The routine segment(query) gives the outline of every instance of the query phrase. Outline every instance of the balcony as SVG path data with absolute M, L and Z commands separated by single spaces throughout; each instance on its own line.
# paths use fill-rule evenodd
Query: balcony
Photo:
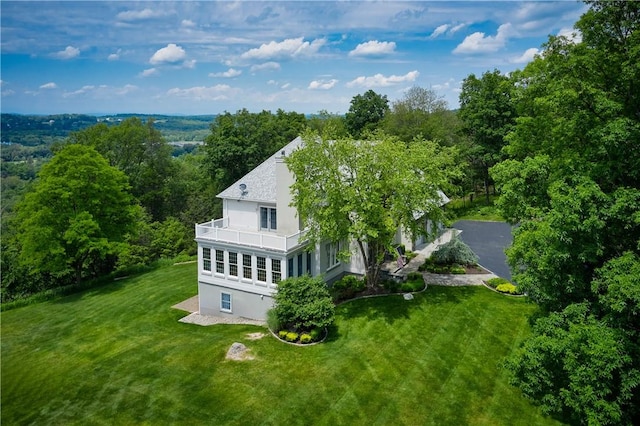
M 287 236 L 283 236 L 268 232 L 255 232 L 232 229 L 228 227 L 228 219 L 223 218 L 195 225 L 196 239 L 220 242 L 286 252 L 297 247 L 306 242 L 304 238 L 306 231 L 301 231 L 295 234 Z

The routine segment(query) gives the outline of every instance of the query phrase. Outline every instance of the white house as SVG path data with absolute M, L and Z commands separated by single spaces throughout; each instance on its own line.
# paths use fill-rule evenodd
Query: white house
M 364 265 L 359 255 L 354 253 L 349 262 L 340 261 L 337 256 L 338 248 L 335 243 L 321 243 L 310 249 L 295 208 L 290 206 L 291 199 L 290 188 L 293 178 L 284 161 L 285 157 L 302 144 L 302 139 L 298 137 L 217 196 L 223 200 L 223 218 L 196 225 L 195 230 L 198 247 L 198 282 L 199 310 L 201 315 L 232 316 L 256 319 L 265 319 L 267 310 L 272 307 L 274 294 L 280 280 L 308 273 L 313 276 L 322 275 L 327 283 L 346 273 L 363 274 Z M 403 236 L 399 233 L 398 242 L 406 242 Z

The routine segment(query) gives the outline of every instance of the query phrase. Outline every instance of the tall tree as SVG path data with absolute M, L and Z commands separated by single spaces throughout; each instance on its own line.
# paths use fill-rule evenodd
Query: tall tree
M 172 148 L 167 144 L 162 135 L 154 126 L 153 118 L 144 123 L 138 117 L 131 117 L 116 126 L 110 127 L 102 123 L 72 134 L 69 138 L 69 143 L 80 143 L 93 147 L 108 160 L 110 165 L 117 167 L 128 176 L 132 194 L 137 198 L 145 209 L 150 213 L 153 220 L 162 220 L 179 212 L 170 211 L 168 182 L 176 171 L 171 157 Z
M 512 127 L 515 121 L 515 111 L 512 93 L 514 88 L 513 84 L 507 76 L 501 74 L 497 69 L 491 72 L 485 72 L 479 80 L 473 73 L 463 80 L 460 102 L 459 116 L 463 124 L 463 131 L 468 135 L 475 145 L 475 149 L 470 151 L 470 159 L 473 166 L 477 169 L 483 180 L 487 202 L 489 202 L 489 189 L 491 182 L 489 168 L 496 164 L 501 158 L 501 149 L 506 144 L 505 137 Z
M 577 423 L 600 424 L 637 424 L 640 419 L 640 170 L 640 66 L 640 2 L 595 1 L 575 25 L 582 35 L 582 42 L 562 37 L 551 37 L 543 54 L 516 76 L 518 120 L 505 148 L 509 158 L 491 170 L 501 193 L 499 205 L 508 221 L 520 223 L 507 258 L 514 269 L 514 279 L 548 314 L 536 322 L 533 335 L 509 362 L 515 384 L 521 387 L 523 393 L 539 402 L 545 411 Z
M 78 282 L 91 269 L 117 251 L 118 243 L 122 242 L 134 224 L 139 211 L 130 192 L 125 174 L 110 165 L 94 148 L 72 143 L 55 154 L 51 161 L 42 167 L 32 191 L 27 194 L 18 208 L 19 231 L 17 237 L 21 247 L 21 262 L 36 273 L 44 272 L 59 276 L 73 275 Z
M 245 108 L 233 114 L 227 112 L 217 116 L 210 127 L 212 133 L 205 139 L 205 165 L 213 179 L 222 188 L 227 187 L 254 168 L 276 151 L 299 135 L 306 126 L 306 117 L 302 114 L 292 112 L 288 113 L 279 109 L 275 115 L 268 111 L 263 111 L 259 113 L 251 113 Z
M 454 149 L 444 148 L 433 142 L 422 140 L 415 140 L 407 144 L 394 137 L 379 133 L 372 135 L 372 140 L 358 140 L 347 138 L 330 141 L 309 132 L 304 135 L 304 144 L 302 148 L 293 152 L 287 159 L 287 165 L 296 178 L 292 187 L 293 201 L 305 225 L 309 230 L 307 235 L 312 242 L 326 241 L 355 241 L 359 253 L 366 265 L 367 284 L 373 287 L 378 285 L 379 274 L 385 250 L 390 250 L 399 226 L 415 237 L 423 230 L 414 215 L 420 212 L 435 221 L 442 220 L 441 197 L 439 190 L 446 190 L 450 185 L 450 178 L 456 174 L 457 170 L 454 164 Z M 347 247 L 342 257 L 349 256 Z
M 371 90 L 369 90 L 361 95 L 357 95 L 352 98 L 349 110 L 345 116 L 347 128 L 353 137 L 359 138 L 367 132 L 371 132 L 378 128 L 379 124 L 389 110 L 388 100 L 386 95 L 381 95 Z
M 442 145 L 451 146 L 457 142 L 460 125 L 459 119 L 453 111 L 449 111 L 447 103 L 443 98 L 438 96 L 433 90 L 415 86 L 407 91 L 402 98 L 392 103 L 390 111 L 385 116 L 383 122 L 384 129 L 387 133 L 395 135 L 408 142 L 417 137 L 436 141 Z

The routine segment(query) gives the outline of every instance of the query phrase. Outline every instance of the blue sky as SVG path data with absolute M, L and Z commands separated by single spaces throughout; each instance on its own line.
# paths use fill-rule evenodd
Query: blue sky
M 245 108 L 254 112 L 266 109 L 314 113 L 324 109 L 335 114 L 347 112 L 352 97 L 371 89 L 396 101 L 412 85 L 431 89 L 446 100 L 451 108 L 457 108 L 461 81 L 471 73 L 478 75 L 495 68 L 506 73 L 525 66 L 550 35 L 568 34 L 587 6 L 575 1 L 508 1 L 436 2 L 284 1 L 159 2 L 95 1 L 19 2 L 1 1 L 1 111 L 29 114 L 77 113 L 215 114 Z

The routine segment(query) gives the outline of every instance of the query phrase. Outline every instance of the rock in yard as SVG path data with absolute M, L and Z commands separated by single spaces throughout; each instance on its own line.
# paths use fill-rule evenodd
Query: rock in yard
M 407 293 L 403 295 L 404 299 L 407 300 L 413 300 L 414 298 L 413 294 L 409 293 Z
M 242 343 L 234 342 L 229 349 L 226 355 L 226 359 L 238 361 L 248 360 L 255 359 L 248 354 L 249 349 Z

